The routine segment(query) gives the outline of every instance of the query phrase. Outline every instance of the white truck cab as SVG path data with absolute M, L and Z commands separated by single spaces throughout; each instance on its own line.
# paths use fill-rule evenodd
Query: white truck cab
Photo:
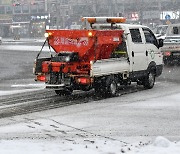
M 117 55 L 108 60 L 101 60 L 98 62 L 94 63 L 93 72 L 94 70 L 94 75 L 100 76 L 104 74 L 113 74 L 113 72 L 116 74 L 121 73 L 125 82 L 123 83 L 137 82 L 138 84 L 142 84 L 146 88 L 151 88 L 154 86 L 155 78 L 161 75 L 163 67 L 163 56 L 160 49 L 163 45 L 163 39 L 157 40 L 154 34 L 147 26 L 130 24 L 120 23 L 113 24 L 113 28 L 111 27 L 112 25 L 104 24 L 96 24 L 92 25 L 93 30 L 94 29 L 105 29 L 109 28 L 113 29 L 123 29 L 124 31 L 124 35 L 123 39 L 124 43 L 124 47 L 120 47 L 121 54 L 118 53 L 118 57 Z
M 154 65 L 159 73 L 157 74 L 161 74 L 163 62 L 162 60 L 162 56 L 160 48 L 162 45 L 162 41 L 160 44 L 153 33 L 148 27 L 140 25 L 136 25 L 120 24 L 122 25 L 118 25 L 123 29 L 126 36 L 127 51 L 130 59 L 131 65 L 130 71 L 137 72 L 138 75 L 140 71 L 146 70 L 152 65 Z

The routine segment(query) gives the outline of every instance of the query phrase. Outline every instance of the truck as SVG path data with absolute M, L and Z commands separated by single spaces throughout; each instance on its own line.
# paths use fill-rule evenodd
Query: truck
M 167 23 L 166 25 L 159 25 L 155 28 L 154 32 L 157 39 L 165 39 L 166 33 L 168 27 Z
M 163 60 L 165 65 L 172 64 L 177 63 L 175 62 L 179 63 L 180 61 L 180 22 L 178 25 L 178 23 L 176 24 L 169 24 L 167 29 L 166 32 L 165 38 L 164 41 L 164 45 L 161 49 L 163 54 Z
M 70 95 L 75 90 L 80 90 L 87 91 L 94 89 L 96 94 L 102 94 L 108 96 L 116 96 L 118 92 L 118 88 L 121 86 L 127 86 L 136 81 L 138 85 L 142 85 L 147 89 L 153 88 L 155 82 L 155 78 L 161 75 L 163 67 L 163 57 L 160 49 L 163 45 L 163 40 L 157 40 L 154 34 L 147 26 L 128 24 L 125 23 L 126 19 L 122 17 L 82 17 L 83 25 L 83 29 L 77 30 L 67 30 L 62 29 L 56 30 L 46 30 L 46 41 L 48 44 L 50 49 L 52 48 L 55 52 L 55 54 L 48 57 L 39 57 L 42 51 L 41 49 L 35 60 L 34 69 L 35 80 L 44 82 L 46 84 L 46 88 L 54 90 L 57 95 Z

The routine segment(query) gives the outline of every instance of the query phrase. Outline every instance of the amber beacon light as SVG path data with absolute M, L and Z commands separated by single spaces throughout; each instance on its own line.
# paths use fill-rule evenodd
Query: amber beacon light
M 83 16 L 82 21 L 86 21 L 85 20 L 89 22 L 90 24 L 97 23 L 125 23 L 126 22 L 126 18 L 122 17 L 84 17 Z

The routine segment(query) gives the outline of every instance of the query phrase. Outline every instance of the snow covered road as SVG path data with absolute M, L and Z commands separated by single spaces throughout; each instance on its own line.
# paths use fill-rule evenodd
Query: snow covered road
M 14 152 L 14 151 L 19 154 L 27 152 L 25 149 L 29 149 L 32 153 L 52 153 L 77 154 L 75 153 L 84 154 L 89 154 L 93 153 L 102 154 L 112 153 L 117 154 L 123 151 L 127 153 L 136 153 L 137 151 L 141 154 L 141 151 L 148 154 L 153 151 L 153 154 L 158 154 L 163 151 L 165 152 L 176 154 L 180 152 L 179 143 L 174 144 L 174 141 L 179 141 L 180 136 L 179 131 L 180 125 L 179 121 L 180 101 L 180 87 L 175 84 L 170 83 L 164 86 L 164 83 L 157 83 L 154 89 L 141 91 L 113 98 L 109 98 L 82 104 L 73 105 L 55 109 L 39 112 L 18 116 L 8 118 L 0 119 L 0 135 L 1 141 L 0 148 L 3 153 L 8 154 Z M 170 142 L 163 138 L 158 138 L 156 137 L 161 136 L 168 138 Z M 168 91 L 159 92 L 159 89 L 168 89 Z M 13 149 L 5 149 L 10 145 Z M 157 138 L 158 141 L 154 141 Z
M 0 153 L 7 154 L 19 154 L 30 153 L 39 154 L 43 153 L 52 154 L 117 154 L 121 153 L 140 154 L 144 153 L 149 154 L 180 154 L 180 134 L 179 130 L 180 126 L 180 95 L 179 72 L 179 67 L 166 67 L 162 76 L 158 79 L 154 88 L 149 90 L 138 90 L 121 96 L 110 98 L 94 99 L 88 96 L 83 98 L 89 100 L 87 103 L 80 103 L 73 104 L 59 108 L 51 109 L 39 112 L 35 112 L 27 114 L 13 116 L 0 119 Z M 36 90 L 43 87 L 34 86 L 31 77 L 29 69 L 33 65 L 29 62 L 32 62 L 33 52 L 19 52 L 23 53 L 22 58 L 29 57 L 26 59 L 16 59 L 15 64 L 19 66 L 24 61 L 27 69 L 14 70 L 14 73 L 21 72 L 21 75 L 13 75 L 5 81 L 3 77 L 9 74 L 1 74 L 1 80 L 0 85 L 6 88 L 6 93 L 19 92 L 18 89 L 30 95 L 31 99 L 37 100 L 34 94 L 25 90 L 28 90 L 27 85 L 31 85 L 29 90 Z M 18 58 L 17 53 L 18 50 L 14 51 L 8 48 L 8 55 L 1 59 L 2 64 L 4 64 L 3 60 L 8 59 L 9 55 L 15 52 L 14 58 Z M 2 96 L 2 99 L 9 98 L 12 100 L 15 95 L 7 96 Z M 26 100 L 25 95 L 17 94 L 24 100 Z M 52 101 L 55 94 L 51 96 L 49 107 L 53 101 Z M 56 99 L 56 103 L 61 103 L 61 99 Z M 3 48 L 1 55 L 7 52 Z M 25 74 L 25 78 L 21 79 L 23 73 Z M 13 57 L 9 60 L 13 61 Z M 1 65 L 2 69 L 5 65 Z M 48 95 L 43 97 L 46 99 Z M 19 103 L 24 103 L 19 101 L 16 105 Z M 14 66 L 14 63 L 9 65 Z M 1 104 L 1 107 L 6 107 Z

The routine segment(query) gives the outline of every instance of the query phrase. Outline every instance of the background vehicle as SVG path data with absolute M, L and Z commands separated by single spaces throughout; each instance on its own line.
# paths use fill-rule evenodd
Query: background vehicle
M 167 29 L 166 36 L 164 40 L 164 46 L 162 47 L 163 57 L 164 63 L 167 64 L 175 62 L 180 62 L 180 24 L 170 24 Z
M 156 28 L 155 32 L 154 30 L 155 35 L 157 38 L 158 39 L 165 39 L 166 35 L 166 30 L 167 32 L 168 25 L 158 25 Z
M 162 62 L 162 55 L 159 48 L 162 46 L 162 41 L 158 42 L 151 30 L 147 26 L 137 25 L 125 24 L 125 18 L 119 17 L 83 17 L 84 26 L 84 30 L 47 30 L 47 39 L 48 43 L 54 50 L 57 54 L 48 58 L 39 58 L 39 53 L 35 61 L 34 73 L 36 76 L 36 80 L 46 82 L 46 88 L 53 88 L 58 95 L 71 94 L 73 90 L 83 90 L 85 91 L 94 88 L 96 92 L 101 94 L 104 93 L 111 96 L 116 95 L 118 86 L 128 85 L 132 82 L 136 82 L 146 88 L 153 88 L 155 81 L 155 77 L 159 76 L 162 72 L 163 65 Z

